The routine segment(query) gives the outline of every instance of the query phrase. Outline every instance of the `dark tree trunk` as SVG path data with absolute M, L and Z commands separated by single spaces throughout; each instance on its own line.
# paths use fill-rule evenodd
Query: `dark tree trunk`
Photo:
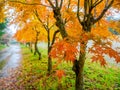
M 85 43 L 85 47 L 84 47 L 81 49 L 85 51 L 83 52 L 82 53 L 80 49 L 80 51 L 79 60 L 75 60 L 73 66 L 73 71 L 74 71 L 76 75 L 75 86 L 75 90 L 84 90 L 84 85 L 83 76 L 83 72 L 85 60 L 85 55 L 86 51 L 85 53 L 86 45 Z
M 50 56 L 49 55 L 49 54 L 51 50 L 51 46 L 49 46 L 48 49 L 48 73 L 50 73 L 52 69 L 52 60 Z
M 39 33 L 37 32 L 35 44 L 35 48 L 34 46 L 35 49 L 34 54 L 35 56 L 37 52 L 38 56 L 40 57 L 38 58 L 40 61 L 41 57 L 41 53 L 40 53 L 38 48 L 37 45 L 38 41 L 38 37 Z
M 48 36 L 47 35 L 48 43 L 48 71 L 49 75 L 52 69 L 52 60 L 50 56 L 49 55 L 50 52 L 52 47 L 51 48 L 50 39 L 50 31 L 49 28 L 47 32 Z
M 41 58 L 41 54 L 38 49 L 37 44 L 37 42 L 35 42 L 35 50 L 34 55 L 38 54 L 39 58 L 38 57 L 39 61 Z
M 60 8 L 56 8 L 52 11 L 54 12 L 54 17 L 56 20 L 56 26 L 58 27 L 61 34 L 63 38 L 67 37 L 68 35 L 65 29 L 65 23 L 62 18 L 61 15 Z
M 84 61 L 86 60 L 79 60 L 82 62 L 80 62 L 76 60 L 73 67 L 75 74 L 76 74 L 75 87 L 76 90 L 84 90 L 83 87 L 84 86 L 83 79 L 83 73 Z
M 30 42 L 28 42 L 29 50 L 30 48 L 31 53 L 33 53 L 32 47 L 32 43 Z
M 31 53 L 33 53 L 32 44 L 31 42 L 30 44 L 30 49 Z
M 50 73 L 52 69 L 52 61 L 51 57 L 48 56 L 48 73 Z

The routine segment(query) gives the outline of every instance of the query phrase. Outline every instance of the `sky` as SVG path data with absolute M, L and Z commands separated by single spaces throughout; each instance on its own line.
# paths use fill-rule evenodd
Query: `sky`
M 8 31 L 6 31 L 12 35 L 14 35 L 16 32 L 18 28 L 17 29 L 17 25 L 13 24 L 9 26 L 8 27 Z
M 110 17 L 112 18 L 110 19 L 116 20 L 120 20 L 120 11 L 116 9 L 111 8 L 110 11 L 111 13 L 112 11 L 111 15 L 107 16 Z

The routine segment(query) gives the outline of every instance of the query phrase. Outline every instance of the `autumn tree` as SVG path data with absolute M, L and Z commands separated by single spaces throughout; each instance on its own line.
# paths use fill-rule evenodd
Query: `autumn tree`
M 48 71 L 50 73 L 52 69 L 52 61 L 51 58 L 49 54 L 50 54 L 52 48 L 52 45 L 54 44 L 55 41 L 55 38 L 56 38 L 58 32 L 59 33 L 59 30 L 54 30 L 53 34 L 51 34 L 51 30 L 54 27 L 54 29 L 55 29 L 54 19 L 52 18 L 52 15 L 50 11 L 48 13 L 50 14 L 48 14 L 46 16 L 48 16 L 46 17 L 46 23 L 45 22 L 43 22 L 43 19 L 40 16 L 37 10 L 35 10 L 35 14 L 40 23 L 42 23 L 42 24 L 45 29 L 47 33 L 47 41 L 48 41 Z M 47 13 L 47 12 L 46 13 Z M 57 28 L 56 29 L 57 29 Z
M 103 17 L 107 11 L 111 6 L 112 5 L 114 0 L 82 0 L 78 0 L 77 3 L 77 16 L 79 23 L 80 26 L 82 26 L 82 33 L 80 37 L 81 37 L 79 42 L 80 44 L 79 57 L 78 59 L 74 59 L 73 69 L 76 75 L 76 85 L 75 83 L 76 90 L 83 90 L 83 71 L 86 55 L 86 49 L 88 41 L 88 40 L 93 39 L 90 37 L 93 37 L 91 33 L 96 29 L 91 29 L 94 27 L 99 27 L 99 25 L 97 25 L 97 21 L 98 23 Z M 105 43 L 101 46 L 105 46 L 103 47 L 99 46 L 102 42 L 100 38 L 102 37 L 100 36 L 95 35 L 99 38 L 97 39 L 94 38 L 95 42 L 97 42 L 94 46 L 94 48 L 95 50 L 90 50 L 90 51 L 95 53 L 96 56 L 92 57 L 93 61 L 100 60 L 101 64 L 101 65 L 105 65 L 106 63 L 103 57 L 103 53 L 110 55 L 110 57 L 114 57 L 116 60 L 116 62 L 120 62 L 120 57 L 112 48 L 111 50 L 109 43 L 107 47 L 107 43 Z M 68 37 L 68 33 L 67 33 L 65 28 L 64 19 L 62 17 L 62 12 L 61 12 L 63 4 L 64 4 L 63 0 L 57 1 L 59 0 L 51 1 L 53 0 L 48 0 L 48 1 L 52 8 L 53 9 L 54 17 L 56 20 L 56 27 L 57 25 L 63 38 L 67 38 Z M 114 54 L 113 55 L 107 52 L 107 50 L 112 52 L 114 52 Z M 59 51 L 60 50 L 60 47 L 55 47 L 58 48 L 58 51 L 56 51 L 57 55 Z M 65 49 L 66 48 L 62 46 L 60 46 L 64 48 L 61 48 L 61 49 Z M 98 29 L 96 33 L 95 33 L 96 35 L 99 29 Z M 97 51 L 95 52 L 98 48 L 98 53 Z M 62 54 L 62 51 L 61 53 L 58 54 Z M 67 41 L 69 40 L 67 39 L 66 39 Z M 60 43 L 59 45 L 61 45 Z M 106 50 L 104 50 L 105 48 Z M 101 8 L 102 7 L 104 8 Z M 114 55 L 115 54 L 117 55 Z
M 34 55 L 38 54 L 39 58 L 38 58 L 40 61 L 41 57 L 41 53 L 39 51 L 37 44 L 41 37 L 40 36 L 40 29 L 42 28 L 38 28 L 38 25 L 40 25 L 35 23 L 37 22 L 30 22 L 26 24 L 26 27 L 25 27 L 20 30 L 18 30 L 14 37 L 18 40 L 17 41 L 24 43 L 28 43 L 28 42 L 32 44 L 33 42 L 34 44 Z M 31 46 L 30 49 L 32 48 Z
M 55 38 L 57 34 L 60 31 L 58 30 L 57 29 L 54 23 L 55 21 L 53 17 L 53 14 L 51 10 L 49 10 L 49 7 L 45 6 L 40 4 L 40 2 L 34 1 L 35 2 L 30 1 L 26 2 L 15 1 L 11 1 L 10 0 L 10 6 L 14 7 L 16 9 L 15 13 L 18 12 L 18 14 L 15 19 L 15 20 L 11 22 L 13 23 L 18 23 L 19 21 L 19 23 L 23 22 L 21 23 L 25 22 L 25 24 L 27 20 L 29 21 L 33 21 L 35 19 L 36 21 L 38 20 L 39 22 L 36 23 L 39 23 L 41 23 L 42 26 L 38 26 L 38 27 L 42 27 L 46 30 L 44 31 L 45 30 L 40 30 L 40 34 L 41 33 L 46 31 L 47 35 L 47 36 L 48 37 L 44 36 L 46 38 L 41 38 L 43 39 L 47 38 L 48 44 L 48 72 L 51 72 L 52 68 L 52 61 L 50 56 L 49 55 L 50 52 L 53 44 L 54 44 Z M 34 19 L 32 20 L 30 20 L 31 16 L 34 16 Z M 19 8 L 15 6 L 19 5 L 20 6 Z M 51 29 L 55 29 L 53 30 L 51 32 Z M 11 3 L 15 3 L 13 4 L 11 4 Z M 27 27 L 26 24 L 25 27 Z M 36 22 L 34 22 L 35 24 Z M 40 5 L 42 6 L 39 6 Z M 40 8 L 42 9 L 39 9 Z M 42 34 L 41 35 L 42 37 Z M 36 36 L 37 38 L 37 35 Z

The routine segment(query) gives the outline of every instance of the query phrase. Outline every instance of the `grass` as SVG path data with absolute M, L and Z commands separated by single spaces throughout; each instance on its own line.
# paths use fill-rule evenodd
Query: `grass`
M 17 85 L 20 86 L 26 90 L 58 90 L 58 87 L 60 87 L 60 89 L 59 90 L 75 90 L 74 88 L 76 87 L 74 86 L 75 80 L 75 75 L 73 71 L 72 70 L 72 63 L 68 62 L 69 63 L 63 62 L 59 64 L 59 65 L 55 67 L 50 75 L 47 74 L 47 50 L 43 49 L 40 49 L 40 50 L 42 54 L 42 59 L 40 60 L 37 59 L 37 57 L 30 53 L 29 49 L 22 46 L 23 59 L 21 63 L 22 63 L 21 69 L 21 73 L 20 73 L 18 78 Z M 90 63 L 92 62 L 88 59 L 87 58 L 84 70 L 84 86 L 85 90 L 120 90 L 120 68 L 112 67 L 105 67 L 107 68 L 102 67 L 97 63 Z M 61 69 L 65 71 L 65 76 L 60 80 L 59 81 L 55 73 L 55 72 L 57 69 Z M 53 66 L 55 65 L 56 61 L 57 60 L 53 60 Z
M 4 60 L 0 61 L 0 71 L 2 69 L 6 62 L 7 61 Z
M 6 46 L 1 44 L 0 45 L 0 51 L 4 49 L 5 47 L 6 49 Z

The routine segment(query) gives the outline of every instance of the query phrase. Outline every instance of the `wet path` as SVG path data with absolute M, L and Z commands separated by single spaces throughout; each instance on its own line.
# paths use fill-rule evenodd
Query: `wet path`
M 9 47 L 2 51 L 0 51 L 0 62 L 2 62 L 4 60 L 6 62 L 2 69 L 0 71 L 0 78 L 3 77 L 9 76 L 10 70 L 15 68 L 20 65 L 19 64 L 19 63 L 21 59 L 21 55 L 20 51 L 21 51 L 20 47 L 17 43 L 16 45 L 10 45 Z

